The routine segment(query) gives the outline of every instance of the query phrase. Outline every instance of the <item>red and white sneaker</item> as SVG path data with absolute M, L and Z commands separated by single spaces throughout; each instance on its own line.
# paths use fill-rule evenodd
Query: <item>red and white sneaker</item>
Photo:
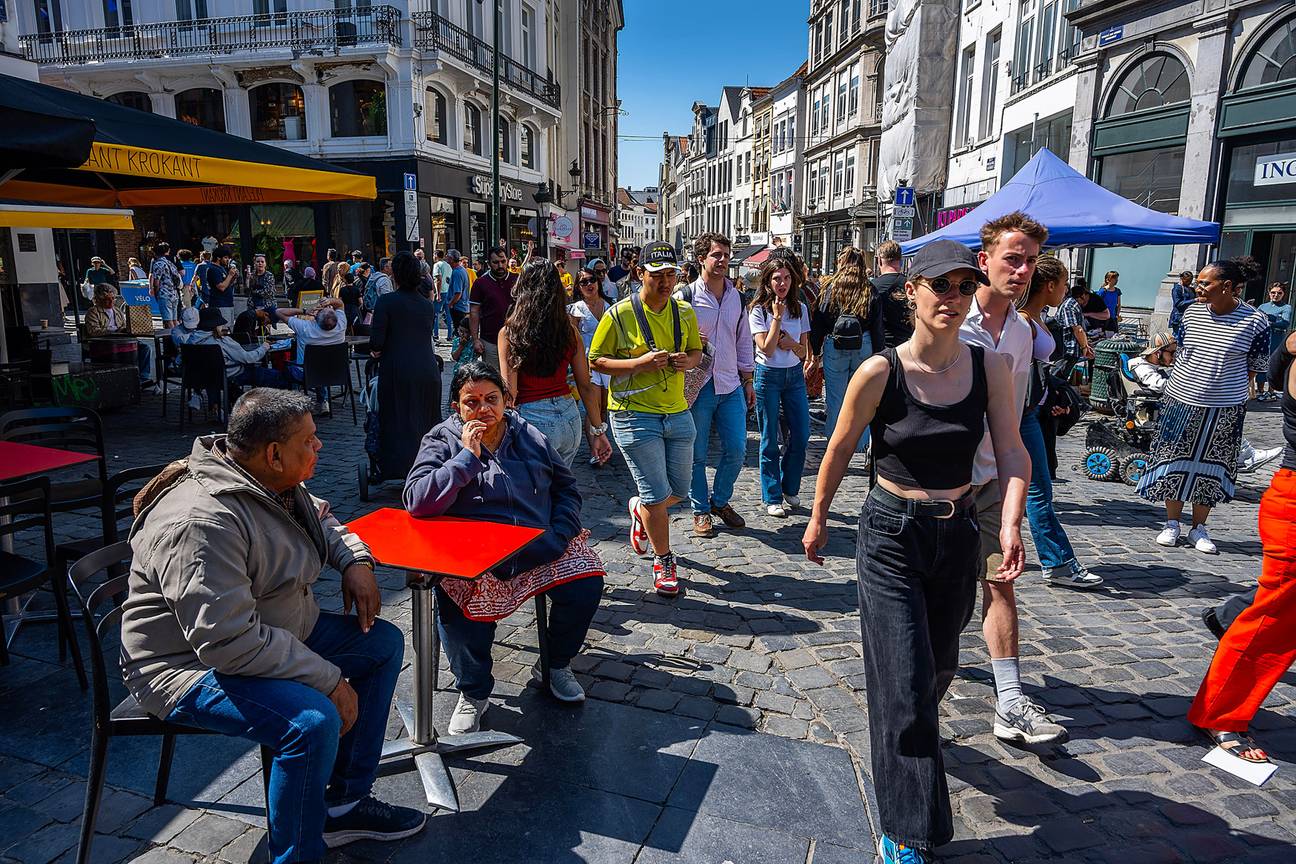
M 631 496 L 628 507 L 630 518 L 629 541 L 634 552 L 642 557 L 650 552 L 650 541 L 642 519 L 639 513 L 640 496 Z
M 676 597 L 679 593 L 676 560 L 674 554 L 668 554 L 664 556 L 656 556 L 653 565 L 654 587 L 658 594 L 665 597 Z

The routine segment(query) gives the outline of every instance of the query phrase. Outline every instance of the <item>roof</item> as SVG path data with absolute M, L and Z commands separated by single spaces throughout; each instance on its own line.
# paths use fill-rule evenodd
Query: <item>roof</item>
M 635 202 L 627 189 L 622 187 L 616 187 L 616 203 L 620 206 L 626 207 L 635 206 Z
M 658 204 L 655 202 L 648 202 L 643 205 L 645 212 L 656 213 L 658 209 Z
M 729 109 L 730 116 L 736 118 L 740 115 L 741 95 L 744 88 L 735 86 L 727 86 L 722 89 L 722 102 L 727 102 Z

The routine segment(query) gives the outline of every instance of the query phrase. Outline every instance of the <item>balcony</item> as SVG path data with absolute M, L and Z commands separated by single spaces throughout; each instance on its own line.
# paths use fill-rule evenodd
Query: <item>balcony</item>
M 415 48 L 442 51 L 488 75 L 492 75 L 492 46 L 488 43 L 436 13 L 420 12 L 412 15 L 415 32 Z M 500 59 L 500 74 L 502 82 L 555 108 L 560 107 L 560 88 L 556 82 L 525 66 L 501 52 Z
M 25 58 L 38 64 L 79 65 L 109 61 L 128 61 L 217 54 L 229 55 L 287 48 L 296 54 L 334 52 L 359 45 L 401 45 L 400 12 L 389 5 L 353 10 L 324 10 L 198 19 L 191 21 L 152 22 L 121 27 L 61 31 L 56 33 L 22 35 L 18 43 Z
M 1061 48 L 1056 55 L 1027 69 L 1019 70 L 1011 68 L 1010 96 L 1014 96 L 1020 92 L 1030 88 L 1054 75 L 1062 72 L 1069 67 L 1080 46 L 1076 43 L 1072 45 Z

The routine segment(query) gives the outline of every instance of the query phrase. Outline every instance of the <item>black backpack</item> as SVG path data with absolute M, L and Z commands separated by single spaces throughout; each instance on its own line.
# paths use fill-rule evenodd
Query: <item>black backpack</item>
M 843 313 L 838 315 L 828 336 L 833 342 L 834 347 L 841 351 L 854 351 L 862 348 L 865 329 L 863 321 L 856 315 Z M 823 291 L 820 297 L 820 311 L 827 315 L 832 291 Z

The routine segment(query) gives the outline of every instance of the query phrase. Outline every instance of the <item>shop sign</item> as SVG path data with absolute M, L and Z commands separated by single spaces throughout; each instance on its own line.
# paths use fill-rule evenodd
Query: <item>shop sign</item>
M 573 219 L 565 214 L 550 215 L 551 223 L 549 234 L 552 241 L 565 244 L 574 242 L 575 224 Z
M 975 204 L 946 208 L 937 211 L 936 216 L 936 225 L 937 229 L 943 228 L 957 220 L 975 208 Z
M 585 248 L 590 249 L 598 249 L 601 245 L 601 239 L 599 234 L 595 232 L 586 232 L 583 237 L 583 243 Z
M 609 224 L 609 214 L 597 208 L 585 205 L 580 206 L 580 215 L 583 220 L 603 224 Z
M 475 195 L 485 198 L 491 195 L 492 186 L 491 178 L 480 175 L 472 175 L 469 179 L 470 188 Z M 499 191 L 501 201 L 521 202 L 523 198 L 523 189 L 509 182 L 501 180 Z
M 1296 182 L 1296 153 L 1286 153 L 1256 159 L 1254 181 L 1254 186 L 1278 185 Z

